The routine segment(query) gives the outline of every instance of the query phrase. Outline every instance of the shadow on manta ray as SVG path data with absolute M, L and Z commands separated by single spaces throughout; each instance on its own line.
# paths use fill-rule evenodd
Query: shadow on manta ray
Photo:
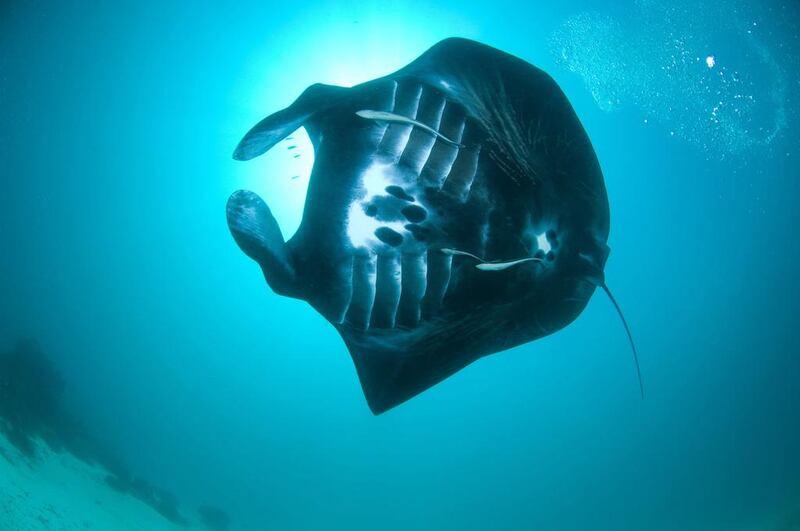
M 546 336 L 569 324 L 580 314 L 597 286 L 605 290 L 621 317 L 633 350 L 642 397 L 643 391 L 635 347 L 621 311 L 605 284 L 603 270 L 608 255 L 609 207 L 601 170 L 587 135 L 564 94 L 546 73 L 513 56 L 474 41 L 452 38 L 440 42 L 396 73 L 349 88 L 319 84 L 311 85 L 292 105 L 265 118 L 248 132 L 235 150 L 234 159 L 247 160 L 262 154 L 300 127 L 305 127 L 313 144 L 315 156 L 301 226 L 287 243 L 267 205 L 251 191 L 235 191 L 226 209 L 230 230 L 241 249 L 261 266 L 268 284 L 277 294 L 306 300 L 340 331 L 353 359 L 370 409 L 378 415 L 431 387 L 481 357 Z

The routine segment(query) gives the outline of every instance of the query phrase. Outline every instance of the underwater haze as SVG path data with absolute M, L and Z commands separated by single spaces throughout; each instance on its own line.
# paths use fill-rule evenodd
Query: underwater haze
M 431 530 L 800 531 L 800 151 L 800 6 L 796 1 L 726 0 L 702 5 L 686 0 L 627 0 L 620 2 L 427 1 L 197 2 L 58 2 L 6 0 L 0 12 L 0 352 L 44 352 L 53 366 L 26 388 L 2 360 L 0 389 L 21 389 L 15 401 L 0 402 L 0 430 L 24 452 L 27 436 L 54 439 L 42 425 L 80 425 L 81 441 L 91 439 L 93 457 L 110 469 L 109 487 L 139 498 L 178 525 L 236 530 Z M 275 295 L 266 285 L 259 267 L 238 250 L 225 221 L 225 202 L 235 189 L 251 189 L 266 199 L 286 236 L 299 226 L 314 153 L 305 131 L 294 133 L 296 149 L 279 148 L 247 163 L 232 160 L 233 149 L 254 122 L 290 104 L 307 86 L 319 82 L 350 86 L 394 72 L 447 36 L 472 38 L 526 60 L 552 76 L 570 100 L 597 153 L 608 192 L 611 220 L 606 280 L 623 308 L 638 348 L 646 396 L 641 400 L 625 332 L 610 301 L 599 290 L 575 322 L 551 336 L 481 359 L 423 393 L 377 417 L 368 408 L 347 349 L 335 329 L 305 302 Z M 0 476 L 0 531 L 22 529 L 10 516 Z M 155 495 L 128 477 L 138 477 L 175 497 Z

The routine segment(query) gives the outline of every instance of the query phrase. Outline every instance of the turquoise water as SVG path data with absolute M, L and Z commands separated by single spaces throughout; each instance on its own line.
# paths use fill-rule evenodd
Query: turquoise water
M 134 2 L 105 6 L 88 3 L 5 2 L 0 9 L 0 344 L 5 349 L 22 336 L 37 340 L 61 372 L 70 409 L 129 469 L 176 494 L 186 508 L 210 501 L 230 514 L 233 530 L 300 529 L 794 530 L 800 527 L 800 378 L 798 182 L 798 5 L 791 2 L 720 2 L 713 10 L 689 2 L 594 3 L 567 1 L 555 3 L 341 2 L 219 4 Z M 576 322 L 554 335 L 478 361 L 420 396 L 376 418 L 367 407 L 347 351 L 335 330 L 305 303 L 272 294 L 257 267 L 236 248 L 225 222 L 225 201 L 235 189 L 250 188 L 267 199 L 286 235 L 299 223 L 313 152 L 300 134 L 300 159 L 281 149 L 246 164 L 230 159 L 234 146 L 254 122 L 290 103 L 307 85 L 317 82 L 352 85 L 399 69 L 440 39 L 455 35 L 476 39 L 523 58 L 550 73 L 566 93 L 594 143 L 608 186 L 612 227 L 606 276 L 634 331 L 647 393 L 641 402 L 625 336 L 609 301 L 596 295 Z

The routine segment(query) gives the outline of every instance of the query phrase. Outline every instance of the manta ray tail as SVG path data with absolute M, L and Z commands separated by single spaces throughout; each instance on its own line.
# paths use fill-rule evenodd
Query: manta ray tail
M 627 335 L 632 351 L 639 384 L 641 397 L 644 398 L 643 383 L 638 358 L 637 350 L 629 327 L 621 309 L 615 298 L 605 282 L 601 282 L 600 286 L 605 292 L 615 308 L 621 320 Z

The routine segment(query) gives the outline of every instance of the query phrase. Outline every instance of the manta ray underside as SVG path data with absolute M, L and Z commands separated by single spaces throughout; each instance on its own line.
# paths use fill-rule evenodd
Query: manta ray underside
M 396 73 L 349 88 L 319 84 L 308 87 L 292 105 L 265 118 L 246 134 L 235 151 L 235 159 L 247 160 L 262 154 L 302 126 L 313 143 L 315 156 L 301 226 L 287 243 L 267 205 L 253 192 L 237 191 L 226 206 L 230 230 L 242 250 L 261 265 L 267 282 L 277 294 L 306 300 L 337 329 L 348 347 L 372 412 L 379 414 L 424 391 L 479 358 L 546 336 L 569 324 L 580 314 L 597 286 L 605 288 L 603 270 L 608 255 L 609 209 L 602 173 L 589 139 L 566 97 L 549 75 L 520 59 L 477 42 L 452 37 L 439 43 Z

